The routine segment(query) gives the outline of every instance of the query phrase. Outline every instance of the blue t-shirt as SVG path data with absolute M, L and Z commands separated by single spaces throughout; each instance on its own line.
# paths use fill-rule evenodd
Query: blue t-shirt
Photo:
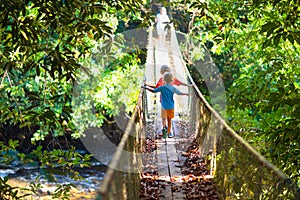
M 154 93 L 161 92 L 161 106 L 165 109 L 167 110 L 174 109 L 174 98 L 173 100 L 174 93 L 179 94 L 179 95 L 182 94 L 178 89 L 173 86 L 169 84 L 166 84 L 166 85 L 158 87 L 159 88 L 154 89 Z

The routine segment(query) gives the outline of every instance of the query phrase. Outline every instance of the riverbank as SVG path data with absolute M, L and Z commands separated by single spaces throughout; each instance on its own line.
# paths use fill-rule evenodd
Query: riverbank
M 25 195 L 27 197 L 17 198 L 14 199 L 34 200 L 37 199 L 41 200 L 46 199 L 54 199 L 53 196 L 61 186 L 66 185 L 72 185 L 75 187 L 70 187 L 70 191 L 68 192 L 70 200 L 80 199 L 85 200 L 91 199 L 95 199 L 96 193 L 101 185 L 107 169 L 107 166 L 102 164 L 98 162 L 92 162 L 92 166 L 85 168 L 80 168 L 76 170 L 82 178 L 82 180 L 74 180 L 69 176 L 62 172 L 57 169 L 53 175 L 52 181 L 46 178 L 48 176 L 38 169 L 26 169 L 20 170 L 12 168 L 11 169 L 1 170 L 2 177 L 7 177 L 8 181 L 3 180 L 2 186 L 8 186 L 6 187 L 2 187 L 1 192 L 2 196 L 5 192 L 7 196 L 13 197 L 14 195 L 9 191 L 9 187 L 14 188 L 13 191 L 17 191 L 16 198 Z M 60 197 L 55 199 L 63 199 L 63 194 Z
M 30 189 L 30 183 L 26 181 L 22 181 L 16 178 L 11 178 L 8 180 L 8 184 L 13 187 L 17 187 L 19 189 L 15 189 L 18 191 L 17 196 L 21 196 L 25 194 L 29 195 L 21 199 L 26 200 L 47 200 L 52 199 L 52 195 L 57 188 L 54 184 L 41 184 L 41 188 L 39 189 L 38 190 L 36 194 L 30 191 L 27 191 Z M 89 188 L 84 189 L 80 188 L 74 188 L 72 187 L 70 191 L 70 200 L 88 200 L 95 199 L 97 191 L 97 190 L 93 188 L 89 189 Z M 25 188 L 28 189 L 28 190 L 24 190 Z

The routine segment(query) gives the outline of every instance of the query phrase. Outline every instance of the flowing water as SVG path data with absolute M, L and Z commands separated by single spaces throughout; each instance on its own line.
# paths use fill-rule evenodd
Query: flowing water
M 14 187 L 18 187 L 20 188 L 24 187 L 29 188 L 30 183 L 32 182 L 41 184 L 41 188 L 38 189 L 38 193 L 35 197 L 31 196 L 31 197 L 27 199 L 39 199 L 44 196 L 49 196 L 45 199 L 49 198 L 54 192 L 57 188 L 57 185 L 70 184 L 70 183 L 76 186 L 71 192 L 74 197 L 74 193 L 82 195 L 80 199 L 94 199 L 94 195 L 99 188 L 105 175 L 106 170 L 107 166 L 97 161 L 93 161 L 91 167 L 87 168 L 80 168 L 76 169 L 83 178 L 84 180 L 76 181 L 69 177 L 66 173 L 59 169 L 49 170 L 45 169 L 41 169 L 38 167 L 28 167 L 12 165 L 8 166 L 0 166 L 0 177 L 9 177 L 9 184 Z M 47 172 L 53 173 L 55 179 L 49 180 L 49 176 L 47 176 Z M 83 198 L 82 194 L 86 195 L 90 194 L 90 197 Z

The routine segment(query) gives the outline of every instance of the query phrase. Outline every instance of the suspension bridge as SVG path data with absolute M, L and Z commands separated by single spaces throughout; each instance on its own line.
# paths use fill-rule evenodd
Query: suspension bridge
M 152 29 L 148 32 L 147 49 L 147 61 L 145 67 L 145 75 L 147 83 L 155 84 L 160 76 L 160 66 L 166 64 L 170 66 L 175 77 L 185 82 L 193 84 L 194 87 L 179 86 L 179 90 L 189 92 L 190 96 L 175 96 L 175 117 L 173 121 L 173 130 L 175 137 L 165 139 L 157 137 L 161 131 L 160 109 L 159 96 L 141 89 L 139 99 L 135 110 L 128 124 L 125 132 L 109 166 L 107 173 L 97 195 L 97 199 L 203 199 L 266 199 L 275 200 L 299 199 L 299 190 L 293 181 L 266 159 L 232 129 L 226 123 L 207 101 L 195 85 L 187 69 L 183 59 L 177 34 L 172 25 L 165 45 L 159 45 Z M 194 157 L 192 165 L 195 169 L 202 166 L 204 170 L 199 174 L 186 175 L 183 167 L 186 161 L 186 153 L 191 150 L 190 145 L 194 139 L 199 157 Z M 197 187 L 197 192 L 187 192 L 183 182 L 190 182 Z M 152 178 L 156 184 L 153 188 L 148 197 L 141 188 L 153 183 Z M 219 89 L 215 96 L 220 105 L 225 98 Z M 203 57 L 203 67 L 212 66 L 211 60 Z

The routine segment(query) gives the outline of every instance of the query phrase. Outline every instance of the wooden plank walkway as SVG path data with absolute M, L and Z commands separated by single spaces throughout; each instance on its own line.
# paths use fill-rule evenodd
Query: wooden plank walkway
M 178 182 L 172 182 L 173 180 L 176 177 L 182 177 L 181 169 L 180 166 L 184 163 L 180 163 L 180 152 L 177 151 L 176 146 L 176 140 L 180 138 L 177 137 L 178 129 L 174 122 L 173 128 L 174 138 L 160 139 L 156 140 L 157 148 L 156 153 L 158 178 L 165 181 L 159 182 L 161 190 L 160 199 L 184 199 L 186 195 L 174 188 L 180 188 L 181 184 Z M 150 83 L 155 84 L 161 76 L 160 69 L 162 65 L 166 65 L 170 66 L 174 75 L 178 76 L 177 70 L 183 74 L 180 68 L 184 68 L 178 63 L 178 56 L 179 54 L 177 46 L 172 45 L 170 37 L 173 35 L 169 31 L 168 38 L 165 45 L 160 45 L 157 39 L 150 32 L 148 47 L 148 54 L 147 58 L 150 64 L 147 64 L 146 69 L 147 79 Z M 156 137 L 161 133 L 162 126 L 160 118 L 160 104 L 157 100 L 159 99 L 159 94 L 148 94 L 148 112 L 157 114 L 153 116 L 155 119 L 151 121 L 153 122 L 156 130 Z M 179 116 L 178 111 L 183 111 L 183 96 L 175 96 L 175 114 L 177 121 Z M 182 91 L 187 92 L 185 88 L 182 87 L 178 88 Z M 185 78 L 181 77 L 179 78 L 181 81 L 185 81 Z M 170 184 L 171 182 L 174 184 Z
M 159 44 L 158 38 L 154 37 L 153 31 L 154 32 L 153 28 L 150 28 L 147 49 L 147 58 L 145 66 L 145 81 L 149 84 L 155 85 L 161 76 L 160 69 L 162 65 L 167 65 L 170 67 L 173 74 L 176 78 L 185 83 L 187 83 L 187 75 L 185 71 L 185 64 L 182 57 L 176 37 L 174 29 L 171 29 L 168 34 L 166 42 L 164 45 Z M 147 91 L 148 116 L 147 120 L 150 121 L 154 120 L 156 124 L 157 123 L 162 123 L 159 121 L 161 106 L 159 100 L 160 93 L 154 94 Z M 175 107 L 175 119 L 180 119 L 179 115 L 180 116 L 187 116 L 188 110 L 189 98 L 186 96 L 178 95 L 174 95 Z M 187 93 L 189 88 L 185 86 L 175 86 L 181 91 Z
M 182 182 L 179 180 L 176 181 L 176 179 L 183 177 L 180 166 L 181 167 L 185 159 L 180 160 L 181 156 L 181 152 L 177 150 L 176 145 L 178 137 L 178 133 L 176 129 L 177 128 L 173 128 L 174 136 L 173 138 L 162 139 L 158 139 L 157 143 L 158 171 L 158 177 L 165 177 L 165 182 L 161 182 L 163 189 L 159 199 L 185 199 L 186 197 L 185 192 L 179 189 L 182 188 Z
M 211 177 L 205 171 L 198 176 L 192 174 L 182 173 L 186 168 L 185 163 L 188 158 L 184 156 L 195 137 L 190 130 L 187 115 L 189 102 L 187 96 L 174 95 L 175 107 L 175 117 L 172 121 L 172 131 L 175 137 L 166 139 L 159 137 L 162 130 L 162 122 L 160 116 L 160 109 L 159 94 L 147 93 L 148 115 L 146 129 L 146 137 L 155 142 L 156 149 L 152 148 L 150 152 L 145 151 L 144 158 L 144 169 L 142 174 L 143 178 L 141 183 L 143 192 L 141 199 L 154 199 L 171 200 L 194 199 L 198 199 L 199 195 L 193 187 L 200 183 L 205 179 L 211 181 Z M 146 68 L 146 83 L 155 85 L 161 76 L 160 69 L 162 65 L 169 65 L 175 77 L 183 82 L 187 83 L 187 78 L 184 71 L 184 65 L 176 38 L 174 31 L 169 33 L 166 45 L 159 45 L 157 40 L 150 31 L 148 45 L 148 50 Z M 179 85 L 178 89 L 184 92 L 188 92 L 188 87 Z M 192 192 L 188 190 L 193 190 Z
M 212 181 L 212 176 L 208 175 L 209 172 L 206 169 L 204 160 L 197 157 L 197 161 L 194 163 L 189 163 L 191 162 L 187 157 L 192 154 L 197 154 L 191 148 L 192 138 L 193 138 L 189 129 L 189 124 L 179 120 L 173 120 L 174 128 L 173 130 L 175 135 L 173 138 L 161 138 L 153 139 L 152 147 L 155 147 L 152 152 L 149 151 L 144 154 L 144 169 L 142 175 L 142 194 L 140 199 L 144 200 L 149 199 L 175 200 L 190 199 L 198 199 L 202 197 L 205 199 L 218 199 L 216 191 Z M 148 124 L 147 133 L 155 133 L 147 135 L 153 138 L 157 136 L 157 126 L 152 122 Z M 187 163 L 197 166 L 197 168 L 189 169 Z M 186 153 L 191 151 L 194 153 Z
M 147 93 L 148 113 L 148 120 L 154 128 L 154 135 L 152 131 L 152 139 L 157 139 L 156 142 L 157 148 L 154 153 L 156 157 L 149 155 L 151 162 L 156 162 L 158 180 L 162 180 L 159 183 L 160 192 L 159 199 L 184 199 L 185 195 L 181 192 L 175 192 L 175 188 L 180 188 L 179 182 L 178 184 L 170 184 L 175 177 L 182 177 L 180 166 L 181 163 L 179 161 L 178 152 L 175 145 L 176 145 L 177 136 L 176 131 L 176 126 L 173 126 L 174 138 L 160 139 L 159 140 L 157 136 L 161 133 L 162 127 L 160 116 L 160 111 L 159 94 L 154 94 L 149 92 Z M 168 37 L 169 39 L 165 45 L 159 45 L 157 38 L 153 37 L 152 33 L 150 30 L 148 45 L 148 50 L 145 74 L 146 74 L 146 81 L 147 83 L 155 85 L 158 80 L 161 76 L 160 69 L 162 65 L 167 65 L 171 67 L 173 74 L 176 72 L 176 67 L 174 64 L 174 60 L 170 43 L 170 32 Z M 182 108 L 183 106 L 179 105 L 180 100 L 176 96 L 175 103 L 175 108 Z M 175 110 L 175 115 L 178 116 L 176 109 Z M 177 66 L 177 68 L 181 66 Z

